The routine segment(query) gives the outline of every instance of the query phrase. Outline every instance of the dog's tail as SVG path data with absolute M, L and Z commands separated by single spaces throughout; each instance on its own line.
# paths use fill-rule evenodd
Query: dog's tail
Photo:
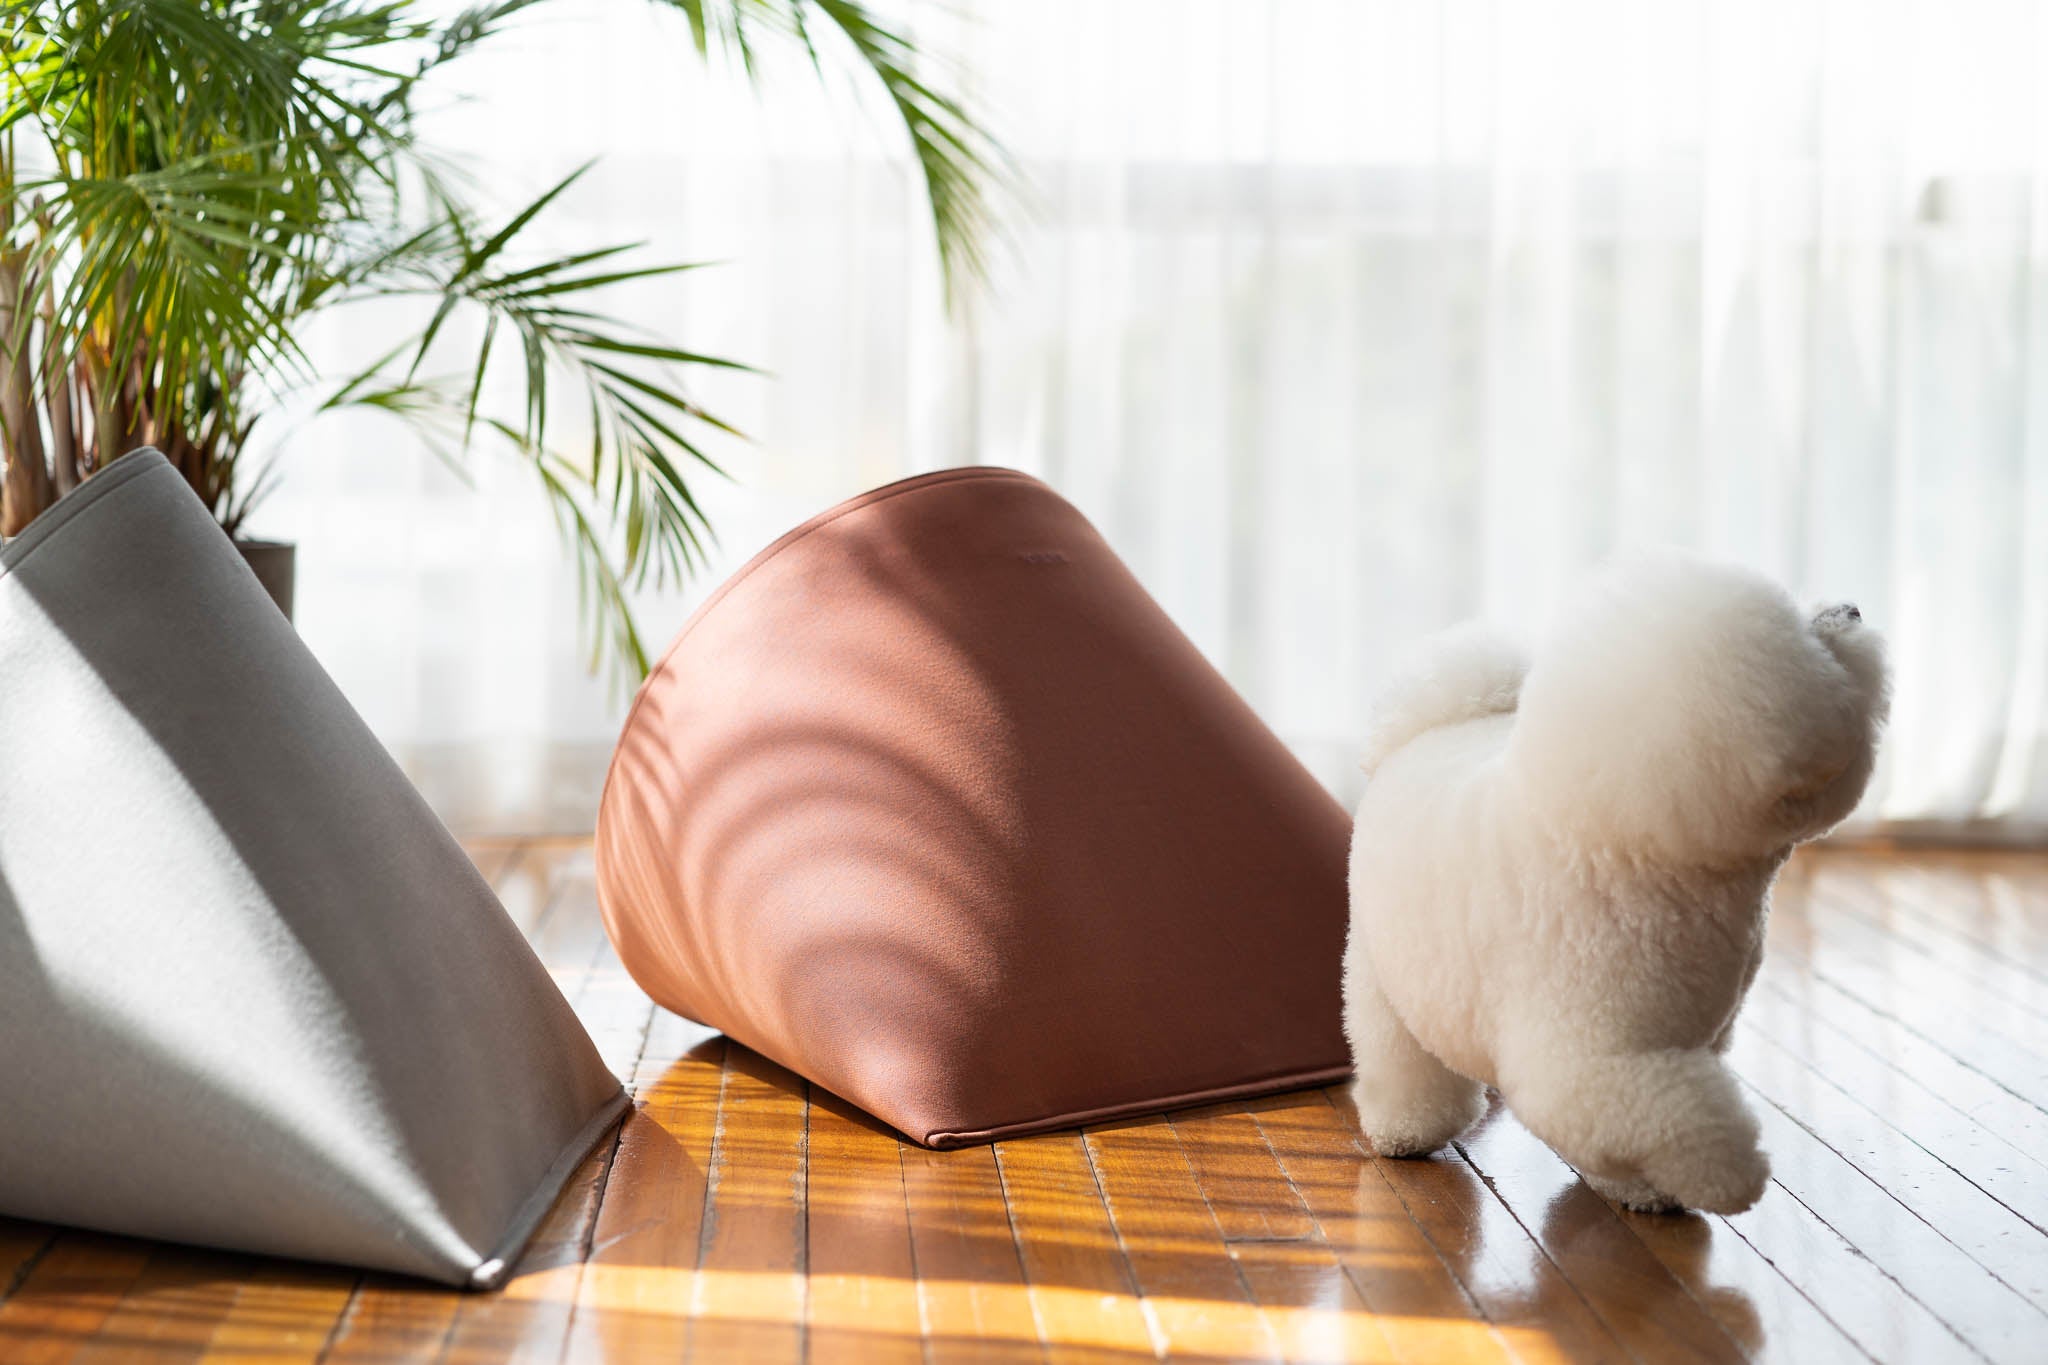
M 1362 767 L 1369 777 L 1388 756 L 1427 731 L 1469 720 L 1514 711 L 1528 663 L 1520 648 L 1479 623 L 1452 629 L 1426 642 L 1396 673 L 1375 704 Z

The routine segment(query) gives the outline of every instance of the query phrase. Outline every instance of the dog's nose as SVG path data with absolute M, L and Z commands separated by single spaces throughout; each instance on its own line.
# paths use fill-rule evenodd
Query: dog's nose
M 1862 621 L 1859 608 L 1854 603 L 1842 603 L 1828 607 L 1819 613 L 1817 619 L 1822 622 L 1841 623 L 1846 622 L 1853 623 Z

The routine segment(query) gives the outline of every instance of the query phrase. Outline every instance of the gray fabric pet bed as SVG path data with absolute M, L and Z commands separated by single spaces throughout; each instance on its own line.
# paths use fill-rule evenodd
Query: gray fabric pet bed
M 623 1114 L 628 1102 L 550 978 L 472 865 L 300 641 L 179 475 L 153 450 L 121 458 L 0 550 L 0 1214 L 101 1230 L 388 1270 L 476 1288 L 496 1284 L 577 1164 Z

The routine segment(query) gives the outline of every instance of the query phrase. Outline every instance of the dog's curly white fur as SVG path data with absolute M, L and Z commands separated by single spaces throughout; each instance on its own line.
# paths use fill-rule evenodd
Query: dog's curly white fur
M 1610 1197 L 1635 1208 L 1741 1211 L 1759 1199 L 1770 1174 L 1754 1121 L 1723 1058 L 1736 1012 L 1759 966 L 1770 885 L 1791 849 L 1844 819 L 1866 789 L 1888 704 L 1882 641 L 1848 605 L 1803 615 L 1780 588 L 1749 572 L 1671 554 L 1618 562 L 1597 581 L 1534 660 L 1477 627 L 1460 628 L 1432 645 L 1379 705 L 1351 852 L 1352 923 L 1345 965 L 1345 1021 L 1357 1067 L 1354 1098 L 1365 1133 L 1381 1155 L 1423 1154 L 1451 1140 L 1483 1112 L 1483 1085 L 1496 1086 L 1517 1116 Z

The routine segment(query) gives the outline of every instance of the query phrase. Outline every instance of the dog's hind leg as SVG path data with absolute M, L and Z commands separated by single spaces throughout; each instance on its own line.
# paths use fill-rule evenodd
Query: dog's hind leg
M 1470 1126 L 1485 1109 L 1481 1085 L 1452 1071 L 1425 1050 L 1404 1025 L 1372 977 L 1370 966 L 1357 953 L 1348 967 L 1345 988 L 1345 1028 L 1353 1048 L 1356 1076 L 1351 1093 L 1364 1132 L 1379 1156 L 1418 1156 L 1439 1148 Z
M 1707 1048 L 1589 1056 L 1563 1049 L 1531 1050 L 1502 1073 L 1502 1093 L 1518 1118 L 1576 1168 L 1601 1192 L 1639 1210 L 1683 1207 L 1728 1214 L 1746 1210 L 1762 1195 L 1770 1167 L 1759 1146 L 1759 1126 L 1743 1102 L 1735 1079 L 1718 1054 Z

